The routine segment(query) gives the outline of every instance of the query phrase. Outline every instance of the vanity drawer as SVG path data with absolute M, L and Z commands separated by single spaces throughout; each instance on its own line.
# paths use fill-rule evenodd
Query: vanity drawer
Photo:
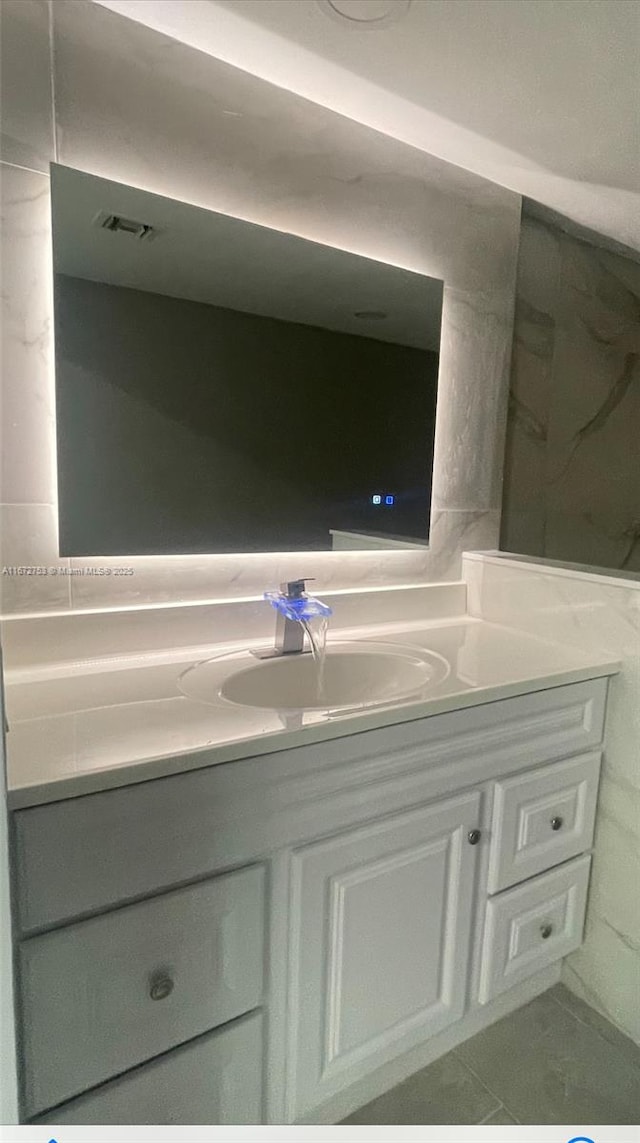
M 262 1016 L 257 1012 L 220 1031 L 200 1038 L 157 1059 L 100 1088 L 73 1100 L 61 1108 L 33 1121 L 41 1124 L 70 1125 L 257 1125 L 262 1122 Z
M 486 1003 L 534 973 L 568 954 L 581 944 L 591 859 L 589 855 L 584 855 L 561 867 L 489 899 L 487 903 L 482 954 L 479 999 L 481 1003 Z
M 577 855 L 592 845 L 601 756 L 594 752 L 540 769 L 498 781 L 495 785 L 491 852 L 488 881 L 488 892 L 493 893 L 518 883 Z
M 28 1115 L 34 1115 L 260 1005 L 262 995 L 264 924 L 264 868 L 256 866 L 112 912 L 26 941 L 20 947 L 26 1100 Z

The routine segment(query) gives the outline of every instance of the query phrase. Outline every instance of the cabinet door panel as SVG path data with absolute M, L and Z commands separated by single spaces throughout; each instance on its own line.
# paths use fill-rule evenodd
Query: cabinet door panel
M 293 854 L 293 965 L 289 1057 L 294 1076 L 289 1094 L 289 1117 L 298 1117 L 365 1074 L 459 1019 L 465 1004 L 472 888 L 476 849 L 468 844 L 466 833 L 479 824 L 480 794 L 475 792 L 379 821 L 303 848 Z

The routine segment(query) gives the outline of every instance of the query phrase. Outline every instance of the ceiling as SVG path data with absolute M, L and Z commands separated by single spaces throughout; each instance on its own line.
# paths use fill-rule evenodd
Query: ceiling
M 120 0 L 96 1 L 284 88 L 540 202 L 576 222 L 635 249 L 640 249 L 640 2 L 630 0 L 414 0 L 401 20 L 373 28 L 333 19 L 316 0 Z M 363 13 L 369 0 L 340 0 L 341 7 Z M 381 10 L 379 0 L 370 0 L 372 12 Z
M 377 261 L 62 166 L 52 164 L 52 206 L 54 272 L 137 290 L 160 294 L 432 351 L 439 349 L 443 285 L 442 281 Z M 155 237 L 143 239 L 102 228 L 101 222 L 111 214 L 152 226 Z

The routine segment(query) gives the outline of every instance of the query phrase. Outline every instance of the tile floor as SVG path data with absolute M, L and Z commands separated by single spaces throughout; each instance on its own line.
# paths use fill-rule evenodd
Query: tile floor
M 557 985 L 533 1001 L 477 1035 L 346 1119 L 345 1124 L 374 1125 L 519 1124 L 588 1124 L 631 1125 L 640 1123 L 640 1048 L 561 985 Z

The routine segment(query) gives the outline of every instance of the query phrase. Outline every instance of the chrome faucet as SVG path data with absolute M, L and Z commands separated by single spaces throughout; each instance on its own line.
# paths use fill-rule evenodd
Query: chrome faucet
M 272 650 L 254 653 L 260 658 L 267 658 L 288 655 L 297 655 L 307 653 L 305 646 L 305 622 L 318 617 L 329 617 L 332 613 L 331 607 L 306 594 L 306 580 L 300 579 L 281 584 L 279 592 L 265 592 L 264 597 L 277 612 L 275 645 Z

